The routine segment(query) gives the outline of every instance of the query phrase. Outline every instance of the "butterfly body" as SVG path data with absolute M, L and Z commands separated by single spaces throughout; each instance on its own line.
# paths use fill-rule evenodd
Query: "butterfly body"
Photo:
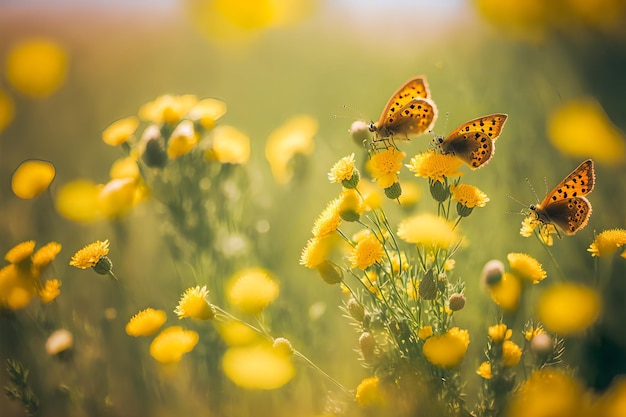
M 595 184 L 595 175 L 593 161 L 589 159 L 583 162 L 549 193 L 546 196 L 540 204 L 530 206 L 530 210 L 535 214 L 537 220 L 545 224 L 553 224 L 561 228 L 566 235 L 572 235 L 586 226 L 592 211 L 592 207 L 585 195 L 589 194 L 593 189 Z
M 430 92 L 425 77 L 419 76 L 409 80 L 400 87 L 392 96 L 389 100 L 382 113 L 378 122 L 369 124 L 369 131 L 378 134 L 373 141 L 379 141 L 396 138 L 408 140 L 408 135 L 416 135 L 424 133 L 431 129 L 437 117 L 437 110 L 435 104 L 430 98 Z
M 508 117 L 507 115 L 497 113 L 471 120 L 458 127 L 445 137 L 439 137 L 438 141 L 441 151 L 445 154 L 451 154 L 456 156 L 473 169 L 479 168 L 489 162 L 495 151 L 495 141 L 499 136 Z

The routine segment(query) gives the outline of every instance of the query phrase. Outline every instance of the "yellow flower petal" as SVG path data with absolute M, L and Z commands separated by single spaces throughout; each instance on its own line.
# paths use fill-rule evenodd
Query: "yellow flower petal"
M 447 249 L 453 244 L 459 241 L 460 237 L 450 224 L 442 218 L 429 213 L 424 213 L 413 216 L 404 220 L 399 224 L 397 233 L 399 238 L 409 243 L 412 243 L 430 248 L 436 248 Z
M 539 300 L 537 306 L 537 315 L 546 328 L 555 333 L 561 335 L 569 335 L 579 333 L 583 331 L 593 324 L 600 314 L 601 306 L 601 301 L 599 296 L 593 289 L 579 284 L 571 283 L 559 283 L 551 287 L 544 291 Z
M 184 330 L 179 326 L 170 326 L 159 333 L 154 339 L 150 345 L 149 351 L 151 356 L 156 360 L 161 363 L 167 364 L 179 362 L 184 354 L 192 351 L 199 340 L 199 336 L 197 332 L 189 330 Z
M 267 271 L 259 268 L 252 268 L 246 269 L 235 274 L 228 285 L 227 294 L 229 302 L 247 314 L 258 314 L 279 296 L 279 286 L 277 281 L 271 277 Z
M 295 369 L 288 356 L 283 353 L 281 349 L 275 349 L 270 345 L 261 344 L 261 345 L 241 347 L 232 347 L 227 350 L 222 359 L 222 365 L 225 375 L 234 383 L 240 387 L 253 390 L 270 390 L 280 388 L 292 379 L 295 374 Z
M 134 116 L 131 116 L 124 118 L 117 121 L 108 126 L 102 133 L 102 138 L 105 143 L 111 146 L 118 146 L 127 141 L 135 132 L 139 124 L 139 120 Z
M 213 140 L 212 147 L 204 153 L 208 159 L 214 159 L 222 163 L 240 164 L 244 164 L 248 162 L 250 155 L 250 140 L 248 136 L 234 127 L 221 125 L 214 129 L 213 134 Z
M 58 191 L 56 201 L 56 210 L 65 218 L 78 222 L 90 222 L 100 218 L 99 205 L 99 196 L 100 190 L 98 186 L 90 181 L 84 180 L 76 180 L 62 186 Z
M 271 133 L 267 140 L 265 150 L 265 156 L 269 163 L 274 177 L 277 182 L 281 184 L 286 184 L 292 179 L 294 172 L 293 167 L 290 163 L 295 155 L 309 155 L 313 153 L 315 146 L 314 137 L 318 129 L 318 123 L 316 119 L 307 115 L 299 115 L 291 118 Z
M 153 335 L 166 321 L 167 317 L 165 311 L 151 308 L 146 308 L 133 316 L 126 325 L 125 330 L 128 335 L 136 337 Z
M 54 178 L 56 173 L 54 165 L 50 162 L 39 160 L 28 160 L 21 163 L 19 167 L 13 173 L 11 185 L 13 192 L 17 197 L 24 199 L 30 199 L 34 198 L 46 190 Z

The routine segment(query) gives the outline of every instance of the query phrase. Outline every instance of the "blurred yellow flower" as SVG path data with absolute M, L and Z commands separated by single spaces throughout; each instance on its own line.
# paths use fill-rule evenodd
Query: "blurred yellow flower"
M 123 158 L 117 159 L 111 166 L 109 173 L 110 178 L 114 179 L 131 178 L 137 180 L 141 179 L 141 174 L 136 160 L 133 156 L 129 156 Z
M 541 325 L 534 326 L 530 325 L 524 332 L 524 338 L 529 342 L 536 336 L 540 334 L 545 334 L 545 332 Z
M 209 302 L 207 298 L 209 292 L 205 286 L 201 287 L 199 286 L 188 288 L 182 295 L 174 312 L 176 313 L 179 319 L 182 319 L 188 317 L 201 320 L 210 320 L 214 318 L 216 314 L 215 309 Z
M 0 89 L 0 133 L 13 121 L 15 114 L 15 105 L 13 100 L 4 90 Z
M 167 148 L 167 154 L 169 159 L 175 159 L 190 152 L 200 140 L 198 134 L 195 130 L 192 120 L 182 120 L 176 127 L 169 138 Z
M 227 105 L 223 101 L 211 98 L 207 98 L 199 101 L 192 107 L 187 116 L 194 121 L 198 121 L 203 128 L 208 131 L 214 128 L 216 121 L 222 117 L 227 111 Z
M 514 395 L 510 404 L 507 417 L 584 417 L 588 416 L 589 396 L 585 395 L 582 384 L 570 376 L 552 368 L 544 368 L 533 373 L 521 386 Z
M 159 124 L 163 123 L 174 124 L 181 120 L 189 111 L 191 111 L 198 102 L 197 96 L 190 94 L 173 96 L 171 95 L 165 95 L 158 97 L 154 100 L 147 103 L 140 107 L 139 112 L 139 117 L 144 120 Z
M 48 243 L 40 248 L 33 254 L 32 258 L 32 262 L 34 270 L 38 271 L 42 268 L 51 263 L 62 249 L 62 245 L 53 241 Z
M 626 137 L 611 121 L 600 104 L 592 98 L 584 98 L 567 102 L 553 113 L 548 122 L 548 135 L 554 146 L 568 156 L 591 158 L 607 164 L 620 164 L 626 162 Z
M 593 406 L 593 411 L 590 415 L 602 417 L 621 417 L 626 415 L 626 380 L 623 375 L 621 375 L 613 379 L 609 387 L 598 399 Z
M 597 292 L 590 288 L 579 284 L 568 282 L 564 282 L 552 286 L 544 291 L 539 298 L 537 305 L 537 316 L 544 326 L 552 332 L 564 336 L 583 332 L 585 330 L 596 321 L 600 313 L 601 307 L 601 300 Z
M 511 0 L 504 2 L 493 0 L 476 0 L 475 3 L 479 12 L 482 16 L 500 29 L 513 36 L 536 42 L 542 40 L 545 34 L 551 15 L 550 3 L 539 0 Z
M 433 181 L 444 182 L 444 177 L 454 177 L 464 175 L 459 169 L 463 163 L 459 158 L 449 154 L 439 154 L 432 150 L 415 155 L 406 166 L 412 172 L 417 176 L 431 179 Z
M 504 273 L 498 282 L 488 287 L 489 291 L 494 302 L 507 312 L 512 312 L 518 309 L 522 288 L 520 280 L 514 275 L 510 273 Z
M 197 332 L 189 330 L 184 330 L 179 326 L 170 326 L 161 331 L 154 339 L 151 343 L 149 348 L 150 354 L 154 359 L 161 363 L 166 364 L 176 363 L 180 361 L 185 353 L 191 352 L 198 342 L 199 336 Z
M 280 388 L 292 379 L 295 374 L 295 368 L 290 360 L 290 355 L 286 355 L 283 349 L 276 349 L 265 343 L 256 345 L 240 347 L 231 347 L 225 353 L 222 359 L 222 365 L 225 375 L 234 383 L 238 386 L 246 389 L 257 390 L 271 390 Z
M 279 293 L 279 284 L 268 272 L 260 268 L 249 268 L 236 273 L 230 281 L 227 290 L 227 298 L 231 304 L 247 314 L 253 315 L 261 313 L 266 307 L 278 297 Z
M 129 212 L 136 202 L 137 190 L 137 180 L 133 178 L 116 178 L 111 180 L 106 184 L 100 188 L 98 199 L 98 212 L 106 218 L 111 219 L 119 218 Z
M 342 158 L 337 162 L 333 166 L 330 170 L 328 174 L 328 178 L 330 182 L 335 183 L 342 183 L 343 181 L 347 181 L 351 179 L 355 171 L 355 154 L 353 153 L 350 155 Z
M 379 378 L 374 376 L 363 379 L 358 386 L 356 392 L 356 402 L 361 407 L 379 407 L 387 404 L 387 399 L 384 391 L 381 387 L 381 384 Z
M 626 244 L 626 229 L 609 229 L 611 230 L 606 230 L 598 234 L 588 249 L 592 256 L 610 257 L 620 248 Z M 621 255 L 622 257 L 626 257 L 626 250 Z
M 97 241 L 88 245 L 77 251 L 71 259 L 69 265 L 82 269 L 96 266 L 100 261 L 104 257 L 109 253 L 109 239 L 102 241 Z
M 260 341 L 260 336 L 252 329 L 244 323 L 235 320 L 231 320 L 225 323 L 220 323 L 217 329 L 224 342 L 229 346 L 240 346 L 249 345 Z
M 313 139 L 318 130 L 318 121 L 309 115 L 299 115 L 291 118 L 270 133 L 266 143 L 265 152 L 266 159 L 268 160 L 273 175 L 276 181 L 281 184 L 286 184 L 292 179 L 294 172 L 294 167 L 290 163 L 295 155 L 309 155 L 313 153 L 315 146 Z
M 388 188 L 399 181 L 398 173 L 402 167 L 402 161 L 407 155 L 393 147 L 379 152 L 374 153 L 366 163 L 366 167 L 371 174 L 373 178 L 377 181 L 377 185 L 381 188 Z
M 419 329 L 418 334 L 419 339 L 423 340 L 427 339 L 433 335 L 433 331 L 432 326 L 428 325 L 424 326 Z
M 413 243 L 419 245 L 429 248 L 433 248 L 447 249 L 453 244 L 459 241 L 460 237 L 450 224 L 440 217 L 429 213 L 424 213 L 413 216 L 404 220 L 399 224 L 397 233 L 399 238 L 409 243 Z
M 244 164 L 248 162 L 250 155 L 250 141 L 249 137 L 234 127 L 221 125 L 215 128 L 213 134 L 212 146 L 205 151 L 205 157 L 209 160 L 216 160 L 221 163 Z
M 357 189 L 362 196 L 367 210 L 375 210 L 381 208 L 382 206 L 383 197 L 382 190 L 369 181 L 360 181 L 358 185 Z
M 99 208 L 99 200 L 100 188 L 92 182 L 87 180 L 75 180 L 62 186 L 58 191 L 55 203 L 56 210 L 64 217 L 70 220 L 78 222 L 91 222 L 96 220 L 100 217 Z
M 29 240 L 18 244 L 13 247 L 6 253 L 4 259 L 13 264 L 18 264 L 30 258 L 33 253 L 35 245 L 36 244 L 34 240 Z
M 341 218 L 339 214 L 339 199 L 335 199 L 331 201 L 318 217 L 315 221 L 312 230 L 313 237 L 322 238 L 328 236 L 336 231 L 341 222 Z
M 507 258 L 513 274 L 517 276 L 521 280 L 530 280 L 534 285 L 545 279 L 547 275 L 538 261 L 529 255 L 522 253 L 508 253 Z
M 413 182 L 409 182 L 401 181 L 402 194 L 398 199 L 400 205 L 405 209 L 410 209 L 414 208 L 421 198 L 421 191 L 419 186 Z
M 455 327 L 450 329 L 446 333 L 428 338 L 424 343 L 422 350 L 424 355 L 429 362 L 434 365 L 446 369 L 452 369 L 459 365 L 465 356 L 469 343 L 469 335 L 467 331 Z
M 505 340 L 502 345 L 502 352 L 503 366 L 508 368 L 512 367 L 516 365 L 520 362 L 522 351 L 520 347 L 515 343 L 509 340 Z
M 472 185 L 466 184 L 459 184 L 458 186 L 452 185 L 450 186 L 450 190 L 453 199 L 454 199 L 462 205 L 469 208 L 480 207 L 484 207 L 489 200 L 486 194 L 476 187 Z
M 37 293 L 35 283 L 36 277 L 32 276 L 29 269 L 19 268 L 18 265 L 11 264 L 0 269 L 0 305 L 12 310 L 18 310 L 26 307 Z
M 46 280 L 43 284 L 42 288 L 39 289 L 39 295 L 40 299 L 43 304 L 47 304 L 53 301 L 60 294 L 60 290 L 61 282 L 57 279 L 52 279 L 50 280 Z
M 483 361 L 485 362 L 482 362 L 478 369 L 476 371 L 477 374 L 481 377 L 485 379 L 491 379 L 492 377 L 491 369 L 491 365 L 489 362 Z
M 12 175 L 11 185 L 13 193 L 18 197 L 24 199 L 31 199 L 36 197 L 48 188 L 55 176 L 56 172 L 54 165 L 49 162 L 41 160 L 26 160 L 19 165 Z
M 135 132 L 139 124 L 139 120 L 134 115 L 115 121 L 105 129 L 102 134 L 102 138 L 105 143 L 111 146 L 117 146 L 126 142 Z
M 14 45 L 8 53 L 6 61 L 6 77 L 8 81 L 15 89 L 28 96 L 35 98 L 46 98 L 56 91 L 66 79 L 68 68 L 68 55 L 64 48 L 58 43 L 48 39 L 38 38 L 24 40 Z
M 146 308 L 133 316 L 126 325 L 125 330 L 128 335 L 136 337 L 153 335 L 166 321 L 167 317 L 165 311 L 152 308 Z
M 364 238 L 359 241 L 354 248 L 352 253 L 349 259 L 351 263 L 351 268 L 357 268 L 364 270 L 370 266 L 381 261 L 386 254 L 382 245 L 374 234 L 370 233 Z
M 299 264 L 311 269 L 315 268 L 326 260 L 328 256 L 329 250 L 328 238 L 319 238 L 315 237 L 308 240 L 306 245 L 302 251 Z
M 347 221 L 358 221 L 366 207 L 361 196 L 356 189 L 344 189 L 340 195 L 337 209 L 341 218 Z
M 512 335 L 512 329 L 508 329 L 506 324 L 501 323 L 488 327 L 488 333 L 493 342 L 497 343 L 501 343 L 509 339 Z

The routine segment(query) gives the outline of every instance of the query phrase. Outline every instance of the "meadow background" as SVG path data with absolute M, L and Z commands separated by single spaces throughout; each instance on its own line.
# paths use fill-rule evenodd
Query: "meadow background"
M 3 1 L 0 5 L 0 69 L 13 45 L 27 38 L 44 37 L 60 44 L 68 54 L 68 72 L 58 89 L 45 98 L 32 98 L 15 89 L 0 72 L 0 88 L 13 104 L 14 113 L 0 134 L 0 254 L 25 240 L 56 241 L 64 245 L 54 264 L 62 284 L 60 296 L 49 306 L 34 302 L 23 310 L 0 314 L 0 386 L 8 384 L 3 362 L 9 357 L 19 358 L 30 370 L 29 381 L 42 402 L 42 416 L 203 415 L 322 415 L 333 400 L 346 401 L 326 380 L 300 363 L 295 379 L 278 391 L 250 391 L 239 388 L 220 375 L 218 362 L 203 361 L 217 332 L 210 325 L 188 324 L 200 333 L 200 344 L 173 369 L 162 367 L 148 355 L 147 344 L 123 332 L 129 317 L 148 306 L 166 310 L 169 324 L 179 324 L 173 310 L 182 291 L 191 285 L 225 282 L 229 277 L 200 271 L 184 256 L 173 256 L 163 231 L 163 213 L 151 199 L 144 201 L 119 220 L 79 223 L 60 216 L 54 208 L 55 191 L 64 184 L 80 177 L 106 184 L 112 162 L 124 154 L 102 142 L 101 133 L 111 122 L 136 113 L 141 105 L 163 94 L 192 94 L 224 100 L 229 110 L 219 123 L 235 126 L 250 137 L 251 155 L 247 167 L 253 180 L 249 198 L 258 209 L 246 214 L 248 225 L 262 221 L 270 225 L 253 245 L 258 253 L 244 262 L 269 269 L 280 282 L 280 296 L 268 309 L 272 329 L 351 390 L 367 375 L 354 354 L 356 336 L 340 311 L 341 291 L 298 263 L 314 219 L 339 190 L 326 179 L 329 167 L 353 151 L 363 163 L 366 153 L 350 138 L 349 127 L 355 119 L 376 120 L 392 92 L 411 76 L 425 74 L 440 114 L 433 132 L 442 135 L 471 118 L 497 112 L 510 115 L 488 167 L 465 175 L 491 198 L 486 208 L 475 211 L 462 229 L 470 244 L 457 255 L 457 273 L 466 281 L 468 305 L 458 319 L 464 327 L 485 333 L 485 318 L 498 314 L 478 284 L 481 268 L 490 259 L 504 259 L 509 252 L 526 252 L 542 262 L 550 277 L 553 271 L 549 256 L 537 241 L 520 236 L 520 207 L 507 194 L 529 205 L 537 200 L 524 179 L 528 177 L 542 199 L 546 182 L 550 189 L 583 160 L 590 157 L 596 161 L 597 186 L 589 198 L 594 210 L 588 226 L 576 235 L 556 241 L 552 250 L 566 276 L 581 281 L 593 274 L 594 262 L 586 251 L 597 231 L 626 226 L 625 151 L 626 34 L 624 1 L 559 2 L 555 9 L 543 12 L 536 1 L 511 1 L 508 7 L 495 1 L 358 1 L 232 2 L 231 18 L 246 7 L 288 7 L 285 20 L 237 20 L 239 27 L 224 33 L 212 15 L 202 16 L 198 10 L 209 0 L 108 2 L 88 1 Z M 626 371 L 626 337 L 615 330 L 609 317 L 624 317 L 624 304 L 605 304 L 603 329 L 568 340 L 569 354 L 589 387 L 605 388 L 613 375 Z M 269 133 L 298 113 L 310 115 L 318 121 L 314 153 L 297 159 L 299 176 L 285 185 L 274 180 L 264 152 Z M 556 111 L 577 99 L 593 99 L 601 108 L 600 127 L 571 137 L 583 149 L 574 155 L 550 141 L 549 125 Z M 22 161 L 33 158 L 51 161 L 57 172 L 49 191 L 32 200 L 18 199 L 11 190 L 11 175 Z M 123 283 L 123 293 L 107 278 L 68 266 L 70 257 L 87 243 L 109 238 L 115 273 Z M 45 354 L 44 343 L 52 329 L 68 328 L 76 337 L 72 361 L 61 361 Z M 427 148 L 433 136 L 427 134 L 398 146 L 410 156 Z M 464 363 L 470 374 L 478 366 L 482 349 L 477 336 Z M 0 395 L 0 416 L 23 416 L 20 405 Z M 433 210 L 425 183 L 419 183 L 423 198 L 412 211 Z M 616 282 L 611 294 L 617 299 L 626 292 L 625 284 Z M 617 141 L 617 152 L 604 153 L 606 141 Z M 392 200 L 384 202 L 390 213 L 403 213 Z M 403 169 L 401 179 L 411 180 L 414 176 Z

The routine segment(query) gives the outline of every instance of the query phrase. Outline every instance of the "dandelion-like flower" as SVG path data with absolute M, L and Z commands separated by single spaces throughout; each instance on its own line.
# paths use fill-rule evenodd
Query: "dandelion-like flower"
M 56 242 L 50 242 L 40 248 L 33 254 L 32 258 L 33 268 L 39 270 L 52 262 L 56 257 L 61 250 L 62 249 L 62 245 Z
M 337 209 L 341 218 L 346 221 L 358 221 L 366 207 L 360 194 L 354 189 L 344 189 L 339 199 L 338 205 Z
M 553 246 L 553 239 L 552 235 L 558 234 L 558 232 L 555 225 L 550 223 L 544 223 L 539 220 L 534 213 L 532 213 L 523 219 L 521 228 L 520 229 L 520 235 L 524 237 L 528 237 L 532 236 L 535 230 L 538 230 L 538 235 L 542 242 L 547 246 Z
M 308 268 L 313 269 L 317 267 L 326 260 L 329 252 L 329 247 L 327 238 L 317 238 L 315 237 L 308 240 L 306 246 L 303 248 L 300 259 L 300 264 Z
M 530 325 L 524 331 L 524 338 L 529 342 L 536 336 L 540 334 L 545 334 L 545 331 L 541 325 L 534 326 Z
M 512 329 L 508 329 L 506 324 L 501 323 L 488 327 L 488 332 L 489 336 L 493 342 L 497 343 L 501 343 L 509 339 L 512 335 Z
M 35 245 L 35 240 L 29 240 L 16 245 L 8 251 L 5 255 L 5 260 L 13 264 L 18 264 L 30 258 L 33 253 Z
M 234 127 L 230 126 L 219 126 L 212 132 L 213 139 L 211 148 L 204 152 L 205 158 L 212 160 L 216 160 L 221 163 L 240 164 L 244 164 L 248 162 L 250 155 L 250 140 L 248 136 Z
M 553 285 L 542 293 L 537 305 L 537 315 L 539 319 L 550 331 L 560 335 L 569 335 L 581 333 L 594 323 L 600 314 L 601 306 L 601 299 L 597 292 L 591 288 L 579 284 L 568 282 Z
M 166 322 L 167 318 L 165 311 L 151 308 L 146 308 L 133 316 L 126 325 L 125 330 L 128 335 L 136 337 L 143 336 L 148 336 L 154 333 Z
M 503 366 L 507 368 L 513 367 L 518 364 L 521 358 L 522 352 L 521 348 L 516 344 L 509 340 L 505 340 L 502 345 L 502 354 Z
M 381 152 L 377 152 L 371 156 L 366 165 L 372 176 L 377 182 L 378 186 L 385 189 L 390 187 L 399 181 L 398 173 L 402 166 L 402 160 L 406 157 L 405 153 L 400 151 L 392 147 Z
M 207 301 L 208 293 L 206 286 L 189 287 L 183 294 L 180 299 L 178 305 L 174 311 L 177 315 L 179 319 L 189 317 L 201 320 L 209 320 L 214 318 L 216 313 L 214 307 Z
M 227 105 L 222 101 L 210 98 L 205 98 L 196 103 L 190 111 L 187 116 L 194 121 L 198 121 L 203 128 L 208 131 L 213 129 L 217 120 L 221 118 L 227 111 Z
M 159 97 L 143 105 L 139 110 L 139 117 L 144 120 L 150 121 L 158 124 L 165 123 L 173 124 L 177 122 L 189 112 L 198 102 L 196 95 L 187 94 L 178 96 L 164 95 Z
M 474 207 L 484 207 L 489 200 L 486 194 L 476 187 L 468 184 L 460 184 L 456 186 L 451 184 L 450 191 L 452 195 L 452 198 L 458 202 L 457 210 L 462 217 L 464 213 L 469 214 Z
M 336 183 L 342 183 L 344 186 L 349 185 L 345 188 L 354 188 L 358 183 L 358 177 L 355 184 L 352 180 L 355 173 L 358 175 L 358 172 L 355 168 L 355 155 L 353 152 L 352 154 L 341 159 L 333 165 L 328 174 L 329 181 Z
M 159 333 L 154 339 L 150 345 L 149 351 L 151 356 L 160 363 L 166 364 L 179 362 L 184 354 L 192 351 L 195 346 L 198 342 L 199 336 L 197 332 L 189 330 L 184 330 L 179 326 L 170 326 Z
M 387 402 L 385 394 L 381 387 L 380 381 L 378 377 L 369 377 L 361 381 L 356 390 L 356 398 L 357 404 L 361 407 L 377 407 L 384 406 Z
M 128 141 L 128 139 L 132 137 L 139 125 L 139 121 L 134 115 L 115 121 L 105 129 L 102 134 L 102 138 L 105 143 L 111 146 L 118 146 Z
M 432 326 L 428 325 L 424 326 L 419 329 L 418 334 L 419 339 L 424 340 L 428 339 L 429 338 L 433 335 L 433 330 Z
M 469 335 L 467 331 L 455 327 L 448 330 L 448 332 L 441 335 L 429 337 L 424 343 L 422 351 L 427 360 L 434 365 L 446 369 L 452 369 L 459 365 L 465 356 L 469 342 Z
M 39 160 L 28 160 L 21 163 L 14 172 L 11 179 L 11 187 L 14 194 L 21 199 L 32 199 L 36 197 L 46 190 L 54 179 L 56 174 L 55 168 L 53 164 L 47 161 Z
M 232 279 L 227 292 L 227 297 L 230 303 L 246 313 L 252 315 L 258 314 L 279 296 L 279 286 L 277 281 L 265 270 L 258 268 L 252 268 L 238 272 Z
M 273 175 L 277 182 L 284 184 L 288 183 L 292 178 L 294 174 L 292 160 L 298 155 L 310 155 L 315 150 L 315 145 L 314 138 L 318 129 L 318 121 L 309 115 L 300 115 L 291 118 L 271 133 L 266 143 L 265 154 L 270 166 Z
M 113 278 L 117 279 L 112 272 L 112 263 L 106 255 L 109 253 L 109 239 L 102 241 L 97 241 L 86 246 L 78 251 L 71 259 L 69 264 L 80 269 L 93 268 L 96 273 L 103 275 L 109 274 Z
M 446 249 L 460 240 L 458 233 L 453 229 L 451 225 L 442 218 L 429 213 L 423 213 L 404 220 L 399 224 L 397 233 L 399 238 L 409 243 L 412 243 L 430 248 L 437 248 Z
M 529 255 L 522 253 L 509 253 L 507 256 L 508 261 L 513 273 L 519 278 L 529 280 L 536 284 L 545 279 L 547 275 L 538 261 Z
M 364 270 L 370 266 L 381 261 L 385 254 L 383 247 L 375 235 L 370 233 L 356 244 L 350 257 L 351 267 L 353 268 L 357 268 Z
M 322 212 L 315 221 L 312 231 L 314 237 L 321 238 L 328 236 L 337 230 L 341 222 L 341 219 L 339 211 L 339 199 L 335 199 L 328 203 L 327 207 Z
M 479 376 L 485 379 L 491 379 L 492 377 L 491 365 L 490 363 L 485 361 L 486 362 L 482 362 L 476 372 Z
M 510 273 L 504 273 L 498 282 L 488 287 L 489 291 L 494 302 L 504 310 L 510 312 L 514 311 L 518 308 L 522 289 L 521 283 L 517 276 Z
M 613 255 L 618 249 L 626 244 L 626 229 L 609 229 L 611 230 L 606 230 L 598 234 L 588 249 L 592 256 L 609 257 Z M 620 255 L 626 259 L 626 250 Z
M 199 136 L 195 129 L 192 120 L 183 120 L 177 125 L 168 141 L 167 154 L 169 159 L 175 159 L 190 152 L 199 141 Z
M 446 154 L 439 154 L 432 150 L 415 155 L 406 166 L 412 172 L 417 176 L 426 178 L 443 183 L 445 177 L 449 178 L 464 175 L 459 170 L 462 164 L 461 160 L 452 155 Z
M 45 304 L 51 303 L 54 299 L 60 295 L 60 290 L 61 282 L 57 279 L 51 279 L 44 282 L 42 287 L 39 291 L 39 296 L 42 303 Z
M 234 383 L 238 386 L 249 389 L 259 389 L 268 390 L 280 388 L 295 376 L 295 368 L 290 359 L 290 355 L 286 355 L 284 350 L 275 348 L 271 345 L 261 344 L 256 344 L 251 346 L 230 347 L 225 353 L 222 359 L 222 365 L 225 375 Z

